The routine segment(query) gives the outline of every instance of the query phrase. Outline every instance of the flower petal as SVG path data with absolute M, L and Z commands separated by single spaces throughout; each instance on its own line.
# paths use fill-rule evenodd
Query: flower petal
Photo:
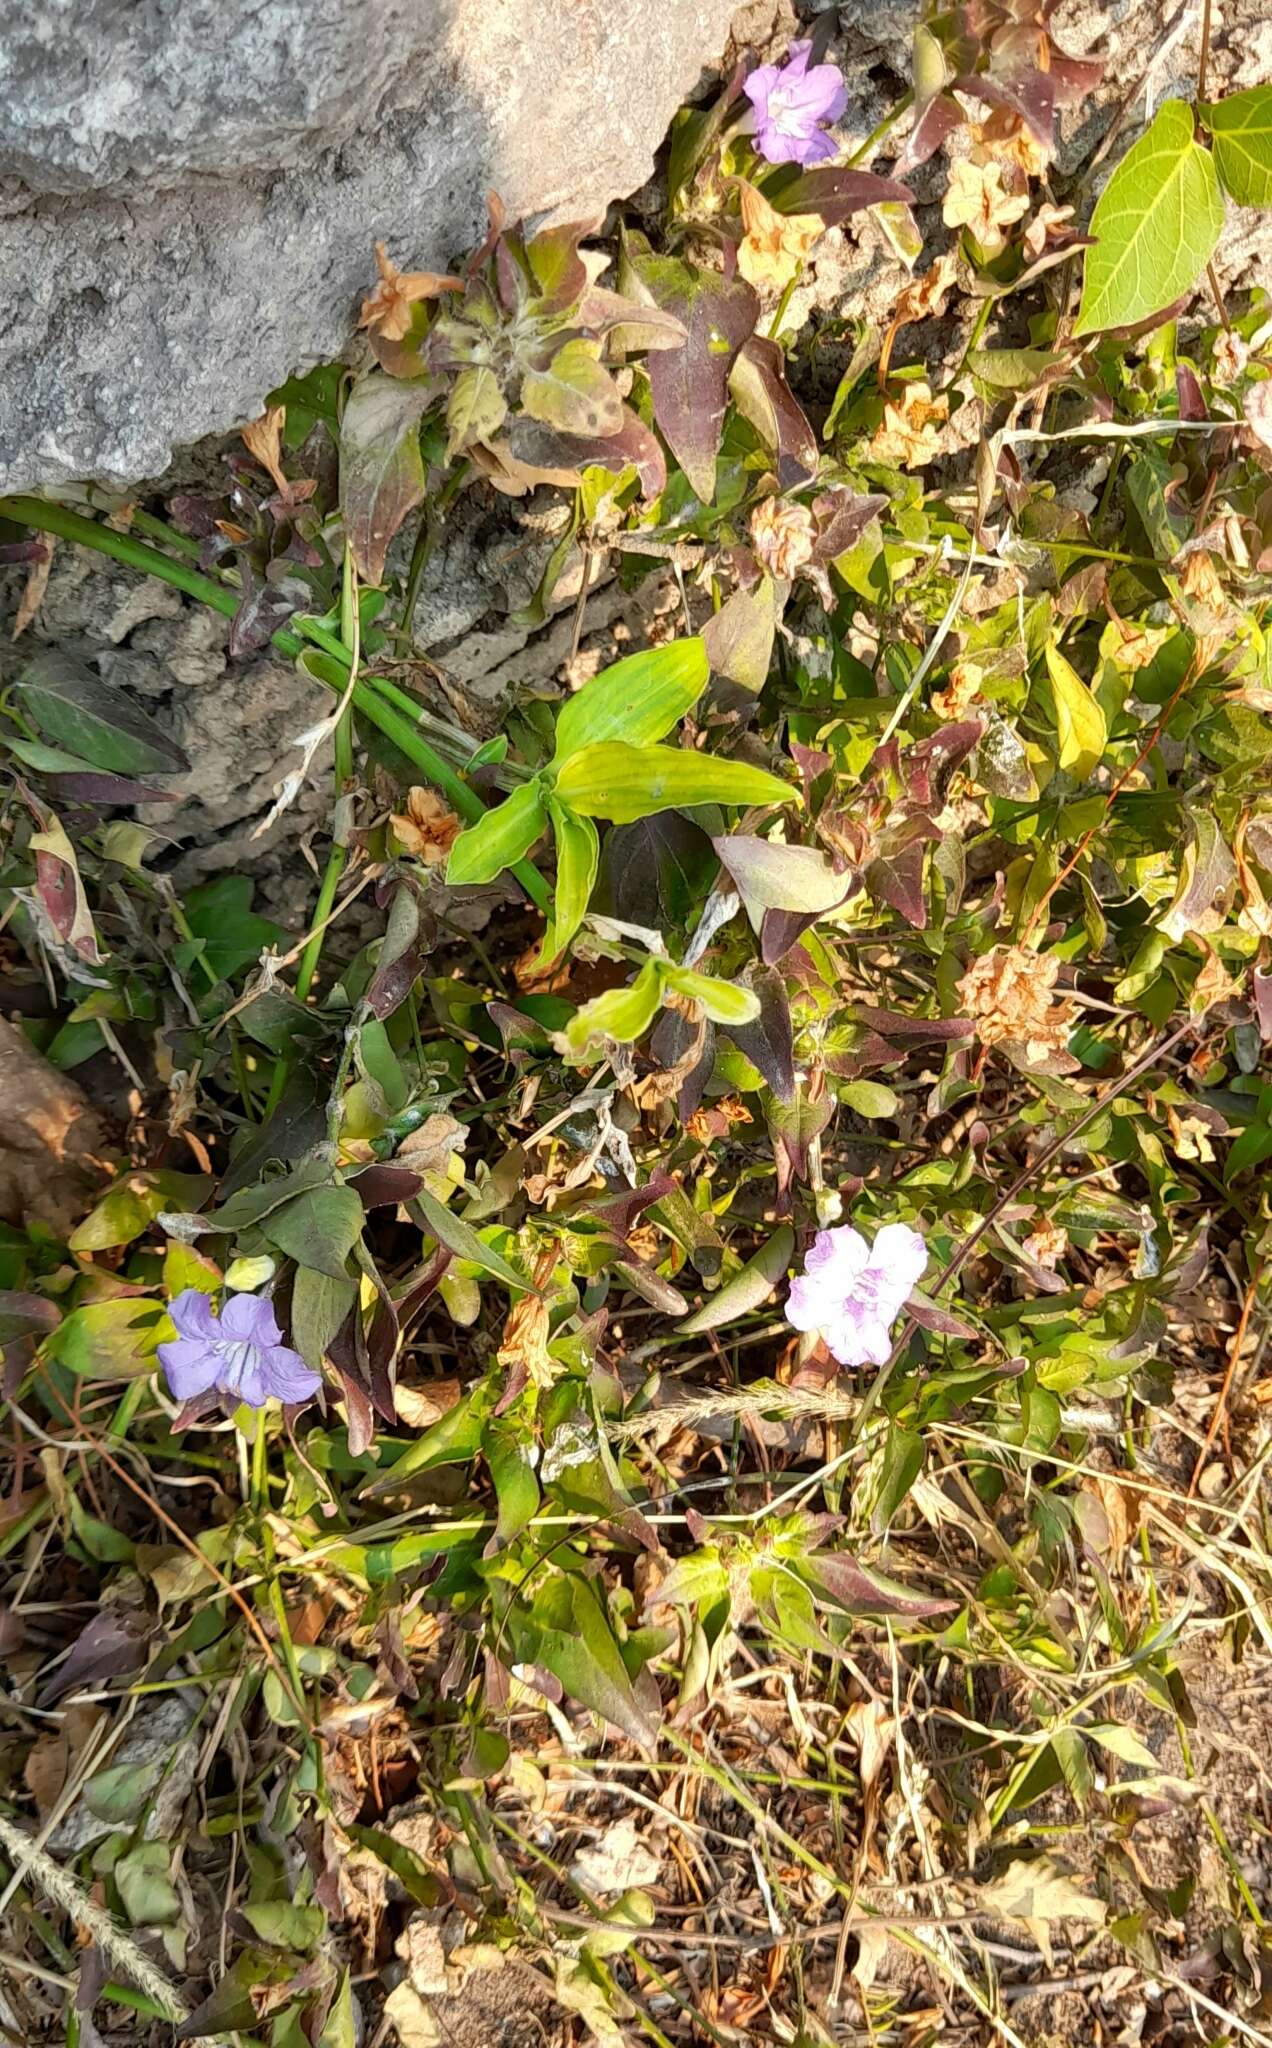
M 174 1297 L 168 1306 L 168 1312 L 180 1338 L 213 1343 L 219 1335 L 217 1320 L 210 1297 L 200 1289 L 186 1288 Z
M 876 1234 L 870 1256 L 870 1266 L 886 1279 L 888 1286 L 900 1290 L 899 1299 L 902 1303 L 924 1272 L 929 1261 L 928 1247 L 923 1237 L 909 1226 L 897 1222 L 883 1226 Z
M 236 1342 L 244 1342 L 265 1347 L 279 1345 L 282 1335 L 271 1304 L 265 1297 L 245 1293 L 235 1294 L 228 1300 L 221 1317 L 222 1335 Z
M 220 1352 L 216 1344 L 199 1338 L 183 1338 L 157 1346 L 157 1354 L 173 1397 L 183 1402 L 210 1391 L 217 1383 L 221 1362 Z
M 298 1353 L 287 1346 L 266 1347 L 261 1354 L 262 1371 L 270 1396 L 288 1404 L 296 1404 L 313 1398 L 322 1386 L 322 1376 L 308 1367 Z

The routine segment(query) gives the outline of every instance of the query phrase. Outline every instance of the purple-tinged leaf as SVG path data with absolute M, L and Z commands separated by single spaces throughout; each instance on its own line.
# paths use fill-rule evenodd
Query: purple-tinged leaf
M 993 77 L 986 74 L 963 74 L 954 81 L 957 89 L 990 105 L 1002 108 L 1020 117 L 1048 152 L 1054 147 L 1055 123 L 1055 82 L 1051 72 L 1023 67 Z
M 906 1314 L 919 1326 L 932 1332 L 968 1340 L 976 1339 L 980 1334 L 976 1328 L 916 1288 L 906 1301 Z
M 536 313 L 564 313 L 575 307 L 588 286 L 588 270 L 579 253 L 579 245 L 584 237 L 595 232 L 600 223 L 597 217 L 542 228 L 526 244 L 525 253 L 538 293 L 535 307 Z
M 245 557 L 240 560 L 241 598 L 231 622 L 228 644 L 230 656 L 236 659 L 261 650 L 271 643 L 273 634 L 285 624 L 295 608 L 293 600 L 282 590 L 268 581 L 259 579 L 249 561 Z
M 943 1043 L 963 1041 L 974 1037 L 975 1025 L 971 1020 L 963 1018 L 928 1018 L 887 1010 L 864 1004 L 853 1004 L 849 1011 L 850 1019 L 878 1032 L 883 1036 L 902 1043 Z
M 694 1027 L 678 1011 L 664 1010 L 650 1040 L 650 1054 L 664 1072 L 670 1072 L 685 1056 L 694 1043 L 698 1041 L 700 1049 L 697 1060 L 682 1076 L 676 1098 L 677 1115 L 685 1124 L 701 1104 L 714 1067 L 716 1039 L 715 1025 L 708 1019 L 702 1019 L 703 1027 L 700 1040 Z
M 45 777 L 47 787 L 54 796 L 84 803 L 106 805 L 132 805 L 179 801 L 177 793 L 145 786 L 131 779 L 104 773 L 68 772 Z
M 48 549 L 45 544 L 35 540 L 0 543 L 0 567 L 16 564 L 27 564 L 36 565 L 44 562 L 48 554 Z
M 760 309 L 758 295 L 739 277 L 727 282 L 722 276 L 674 258 L 650 256 L 636 258 L 637 273 L 657 304 L 683 322 L 687 337 L 681 348 L 656 352 L 647 365 L 657 422 L 699 499 L 708 504 L 714 496 L 716 460 L 726 411 L 730 374 L 737 356 L 755 329 Z
M 938 731 L 911 747 L 903 758 L 903 770 L 911 798 L 921 805 L 942 809 L 953 772 L 974 750 L 984 736 L 986 721 L 981 717 L 943 725 Z
M 727 1026 L 727 1035 L 761 1075 L 781 1105 L 790 1106 L 795 1102 L 795 1079 L 792 1018 L 784 981 L 773 967 L 752 966 L 743 982 L 759 997 L 760 1013 L 750 1024 Z
M 639 1217 L 650 1207 L 662 1200 L 676 1185 L 671 1175 L 659 1167 L 644 1185 L 589 1201 L 587 1214 L 602 1222 L 620 1238 L 627 1238 Z
M 643 350 L 654 351 L 682 346 L 688 336 L 684 324 L 672 314 L 658 307 L 644 304 L 598 285 L 587 288 L 579 304 L 577 318 L 579 326 L 594 335 L 612 334 L 617 347 L 627 351 Z
M 424 496 L 425 474 L 419 438 L 420 420 L 436 392 L 431 386 L 399 382 L 376 372 L 355 383 L 346 402 L 340 429 L 340 495 L 349 543 L 360 579 L 371 586 L 381 583 L 388 546 L 406 517 Z
M 864 879 L 868 893 L 877 901 L 887 904 L 915 928 L 926 929 L 927 913 L 924 889 L 925 843 L 923 839 L 917 839 L 879 854 L 865 868 Z
M 153 1627 L 146 1615 L 132 1608 L 111 1604 L 93 1615 L 78 1634 L 67 1658 L 52 1675 L 40 1696 L 40 1706 L 47 1708 L 78 1688 L 108 1686 L 113 1679 L 125 1684 L 145 1665 Z
M 803 934 L 817 922 L 820 913 L 785 911 L 777 908 L 764 911 L 760 932 L 761 959 L 766 966 L 774 966 L 785 958 Z
M 752 588 L 738 588 L 703 626 L 702 637 L 712 671 L 755 695 L 759 693 L 767 678 L 780 610 L 774 579 L 764 574 Z
M 752 333 L 740 349 L 729 376 L 729 390 L 737 406 L 768 448 L 775 450 L 779 484 L 783 491 L 799 485 L 815 474 L 819 457 L 818 440 L 807 418 L 790 389 L 785 375 L 785 356 L 777 341 Z
M 405 999 L 422 970 L 435 936 L 433 921 L 423 912 L 417 892 L 411 883 L 402 881 L 394 893 L 385 934 L 365 1001 L 371 1015 L 381 1022 L 391 1016 Z
M 713 838 L 712 843 L 720 860 L 735 883 L 749 913 L 757 917 L 762 909 L 777 909 L 819 916 L 842 903 L 851 891 L 851 876 L 836 870 L 826 855 L 816 848 L 785 844 L 744 833 Z
M 1253 973 L 1252 983 L 1255 1012 L 1262 1040 L 1266 1043 L 1272 1041 L 1272 973 L 1256 968 Z
M 637 470 L 643 497 L 656 497 L 666 484 L 666 459 L 657 437 L 630 408 L 624 405 L 619 431 L 603 437 L 567 434 L 521 414 L 510 420 L 491 452 L 501 461 L 509 457 L 512 476 L 527 488 L 544 481 L 568 487 L 578 482 L 585 467 L 598 466 L 617 474 L 630 464 Z
M 1180 420 L 1192 422 L 1202 422 L 1208 418 L 1208 409 L 1204 394 L 1196 374 L 1186 362 L 1181 360 L 1176 363 L 1175 376 Z
M 365 1209 L 387 1206 L 406 1202 L 414 1198 L 422 1185 L 422 1176 L 402 1166 L 378 1163 L 366 1167 L 348 1179 L 346 1184 L 355 1190 Z
M 29 848 L 35 855 L 35 893 L 60 942 L 89 964 L 98 965 L 102 958 L 73 848 L 56 816 L 50 813 L 43 820 L 44 830 L 30 835 Z
M 895 179 L 845 167 L 828 166 L 802 170 L 792 165 L 763 183 L 764 196 L 777 211 L 786 214 L 817 214 L 827 226 L 837 225 L 881 202 L 913 203 L 915 195 L 910 188 Z
M 904 175 L 926 163 L 952 134 L 966 121 L 967 117 L 961 105 L 947 93 L 937 93 L 917 115 L 895 166 L 897 172 Z
M 896 1581 L 863 1566 L 846 1550 L 814 1552 L 801 1561 L 801 1574 L 837 1606 L 850 1614 L 890 1616 L 900 1618 L 925 1619 L 957 1611 L 959 1601 L 917 1593 Z
M 101 678 L 83 663 L 59 651 L 49 650 L 34 658 L 23 670 L 16 684 L 22 708 L 46 739 L 95 771 L 129 777 L 187 772 L 191 763 L 155 721 L 137 707 L 122 688 Z
M 846 488 L 835 487 L 821 493 L 813 500 L 812 509 L 816 523 L 814 560 L 820 564 L 827 564 L 852 547 L 872 520 L 886 508 L 889 499 L 883 494 L 860 494 Z

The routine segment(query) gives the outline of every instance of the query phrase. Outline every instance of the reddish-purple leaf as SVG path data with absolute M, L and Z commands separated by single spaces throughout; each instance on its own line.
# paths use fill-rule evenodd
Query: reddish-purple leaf
M 714 495 L 716 461 L 726 411 L 730 374 L 737 356 L 755 330 L 761 304 L 753 288 L 738 277 L 728 282 L 720 275 L 671 257 L 637 258 L 637 273 L 656 302 L 685 325 L 687 339 L 681 348 L 656 352 L 647 365 L 657 422 L 701 502 L 709 503 Z
M 903 758 L 903 770 L 912 800 L 922 805 L 942 809 L 953 772 L 972 752 L 984 736 L 986 722 L 982 717 L 943 725 L 938 731 L 911 747 Z
M 764 185 L 764 196 L 777 211 L 787 214 L 817 214 L 828 226 L 839 224 L 869 207 L 885 202 L 914 203 L 914 192 L 898 180 L 859 170 L 830 166 L 802 170 L 792 165 Z
M 99 964 L 102 958 L 74 852 L 70 842 L 55 815 L 43 817 L 43 830 L 30 836 L 29 846 L 35 855 L 35 893 L 59 940 L 89 964 Z
M 760 1014 L 749 1024 L 723 1027 L 738 1048 L 758 1071 L 781 1104 L 790 1106 L 795 1100 L 795 1081 L 792 1019 L 785 986 L 781 976 L 772 967 L 758 966 L 750 969 L 743 981 L 760 999 Z
M 906 1312 L 916 1324 L 932 1332 L 970 1340 L 981 1334 L 970 1324 L 916 1288 L 906 1302 Z
M 739 409 L 768 447 L 776 451 L 778 480 L 783 491 L 798 485 L 815 473 L 819 457 L 818 438 L 786 382 L 784 353 L 776 341 L 752 333 L 741 348 L 730 374 L 729 389 Z
M 423 1183 L 422 1176 L 401 1166 L 386 1164 L 373 1164 L 351 1176 L 347 1183 L 356 1191 L 365 1208 L 369 1209 L 405 1202 L 414 1198 Z
M 1055 83 L 1052 74 L 1035 68 L 1020 67 L 994 77 L 983 74 L 964 74 L 954 81 L 956 88 L 991 105 L 1003 108 L 1019 116 L 1046 149 L 1054 145 L 1055 119 Z
M 900 1583 L 864 1567 L 846 1550 L 814 1552 L 802 1561 L 803 1573 L 839 1607 L 851 1614 L 892 1616 L 902 1618 L 924 1619 L 955 1611 L 960 1603 L 955 1600 L 916 1593 Z
M 1175 376 L 1180 420 L 1200 423 L 1208 418 L 1207 404 L 1196 374 L 1186 362 L 1181 360 L 1176 363 Z
M 910 133 L 894 168 L 902 175 L 926 163 L 967 118 L 962 106 L 947 93 L 939 93 L 917 114 Z
M 921 930 L 926 927 L 927 913 L 924 889 L 925 843 L 923 839 L 915 839 L 896 848 L 881 852 L 866 868 L 864 878 L 867 890 L 876 901 L 886 903 L 914 927 Z
M 148 787 L 126 777 L 86 771 L 47 775 L 45 779 L 48 789 L 57 797 L 91 804 L 114 805 L 132 805 L 161 802 L 175 802 L 179 800 L 176 792 Z
M 409 512 L 424 497 L 425 475 L 419 437 L 420 421 L 435 392 L 429 385 L 407 384 L 375 372 L 355 383 L 345 404 L 340 433 L 340 495 L 349 543 L 360 578 L 373 586 L 381 583 L 388 546 Z
M 666 459 L 657 437 L 630 408 L 624 405 L 621 426 L 616 434 L 604 437 L 571 435 L 522 414 L 509 422 L 496 448 L 496 454 L 505 447 L 515 463 L 530 471 L 541 473 L 542 481 L 577 482 L 585 466 L 600 466 L 616 474 L 630 464 L 636 468 L 644 497 L 656 497 L 666 484 Z

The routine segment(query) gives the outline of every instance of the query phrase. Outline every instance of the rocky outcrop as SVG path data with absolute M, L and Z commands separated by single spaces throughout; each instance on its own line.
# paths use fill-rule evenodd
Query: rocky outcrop
M 513 213 L 595 211 L 643 183 L 673 111 L 724 48 L 736 0 L 244 0 L 7 0 L 0 40 L 0 299 L 0 492 L 94 478 L 121 486 L 163 472 L 172 449 L 255 417 L 274 384 L 345 347 L 359 296 L 373 280 L 372 242 L 383 237 L 404 265 L 444 269 L 480 232 L 488 190 L 497 189 Z

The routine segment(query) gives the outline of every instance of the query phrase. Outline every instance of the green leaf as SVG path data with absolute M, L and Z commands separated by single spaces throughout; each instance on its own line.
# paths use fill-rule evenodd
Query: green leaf
M 656 1733 L 638 1703 L 603 1607 L 589 1582 L 571 1573 L 549 1582 L 536 1599 L 530 1617 L 516 1616 L 518 1636 L 523 1637 L 525 1660 L 538 1663 L 556 1677 L 568 1695 L 613 1724 L 647 1753 L 655 1746 Z
M 972 349 L 967 352 L 966 366 L 974 376 L 997 389 L 1030 391 L 1046 372 L 1064 360 L 1061 355 L 1041 349 L 1023 347 L 1015 349 Z
M 871 1529 L 876 1534 L 882 1534 L 892 1520 L 922 1469 L 925 1455 L 923 1437 L 916 1431 L 907 1429 L 894 1421 L 890 1421 L 884 1443 L 876 1498 L 871 1513 Z
M 1215 163 L 1222 186 L 1239 206 L 1272 207 L 1272 86 L 1261 85 L 1197 107 L 1199 117 L 1213 138 Z
M 1075 332 L 1080 335 L 1143 322 L 1189 290 L 1200 276 L 1217 243 L 1223 225 L 1224 205 L 1213 158 L 1194 140 L 1192 107 L 1180 99 L 1165 101 L 1149 129 L 1123 158 L 1099 199 L 1089 226 L 1096 245 L 1087 251 L 1082 299 Z
M 16 685 L 20 707 L 45 736 L 98 771 L 130 776 L 189 771 L 190 761 L 153 720 L 137 708 L 121 687 L 104 681 L 84 665 L 61 652 L 48 652 L 37 657 L 24 669 Z
M 205 1176 L 166 1171 L 130 1174 L 114 1184 L 67 1240 L 70 1249 L 77 1253 L 88 1253 L 127 1245 L 141 1235 L 162 1211 L 193 1211 L 209 1194 L 213 1183 Z
M 666 962 L 658 962 L 658 968 L 661 984 L 700 1004 L 710 1021 L 728 1026 L 740 1026 L 754 1021 L 760 1013 L 760 998 L 751 988 Z
M 678 1326 L 683 1334 L 694 1334 L 723 1327 L 766 1303 L 785 1274 L 794 1249 L 794 1232 L 784 1224 L 778 1228 L 763 1246 L 728 1283 L 706 1301 L 703 1306 Z
M 702 635 L 711 670 L 756 695 L 761 691 L 767 678 L 780 611 L 773 578 L 763 573 L 752 589 L 737 589 L 706 623 Z
M 117 1381 L 147 1374 L 153 1367 L 157 1345 L 174 1334 L 162 1303 L 147 1299 L 129 1296 L 90 1302 L 74 1310 L 46 1342 L 44 1353 L 78 1376 L 97 1381 Z
M 557 867 L 553 907 L 542 941 L 541 958 L 546 962 L 558 958 L 573 937 L 584 919 L 596 877 L 600 853 L 599 835 L 592 819 L 579 816 L 550 795 L 546 804 L 556 843 Z
M 486 884 L 525 856 L 546 827 L 545 810 L 537 781 L 517 787 L 503 802 L 457 836 L 450 851 L 446 879 L 451 886 Z
M 666 809 L 717 803 L 739 806 L 799 802 L 798 792 L 772 774 L 746 763 L 668 746 L 633 746 L 618 741 L 587 746 L 568 760 L 558 774 L 558 795 L 579 813 L 628 823 Z
M 523 412 L 549 426 L 574 435 L 609 437 L 619 432 L 623 422 L 623 401 L 607 370 L 600 364 L 597 344 L 578 336 L 562 343 L 544 370 L 529 369 L 523 377 L 520 402 Z
M 539 1486 L 525 1446 L 510 1429 L 494 1425 L 487 1433 L 483 1447 L 495 1489 L 498 1511 L 496 1538 L 501 1547 L 509 1544 L 532 1519 L 539 1506 Z
M 251 910 L 254 883 L 248 875 L 227 875 L 190 890 L 184 900 L 184 912 L 194 937 L 203 941 L 203 959 L 218 979 L 230 980 L 242 969 L 255 963 L 266 946 L 281 947 L 287 938 L 281 927 Z
M 420 1209 L 427 1227 L 443 1246 L 459 1257 L 472 1263 L 521 1293 L 527 1292 L 527 1282 L 500 1253 L 487 1244 L 470 1224 L 450 1211 L 425 1189 L 421 1188 L 411 1201 L 411 1207 Z
M 424 498 L 425 476 L 418 427 L 433 394 L 429 387 L 398 381 L 376 371 L 354 384 L 347 398 L 340 426 L 339 488 L 347 535 L 360 580 L 373 585 L 381 583 L 388 546 L 411 509 Z
M 303 1267 L 339 1280 L 347 1278 L 346 1260 L 362 1233 L 364 1213 L 361 1201 L 354 1188 L 332 1185 L 311 1190 L 269 1215 L 260 1226 L 268 1241 Z
M 858 1114 L 868 1119 L 891 1118 L 897 1114 L 898 1098 L 895 1092 L 884 1084 L 869 1080 L 856 1080 L 848 1083 L 838 1091 L 841 1100 Z
M 562 708 L 557 718 L 554 760 L 558 765 L 587 745 L 619 740 L 645 747 L 663 739 L 699 698 L 708 681 L 709 669 L 703 638 L 694 636 L 629 656 L 591 678 Z
M 498 431 L 506 416 L 507 408 L 497 380 L 492 371 L 486 366 L 474 365 L 461 370 L 455 380 L 447 407 L 446 419 L 448 432 L 446 458 L 449 463 L 464 449 L 488 439 Z
M 385 1831 L 353 1822 L 347 1822 L 344 1829 L 360 1847 L 370 1852 L 397 1877 L 410 1897 L 419 1905 L 436 1906 L 445 1897 L 445 1890 L 441 1882 L 419 1855 L 406 1844 Z
M 342 1274 L 338 1277 L 302 1264 L 296 1271 L 291 1304 L 291 1342 L 312 1370 L 321 1371 L 326 1353 L 358 1296 L 357 1283 Z
M 84 1784 L 83 1801 L 90 1813 L 117 1828 L 136 1821 L 147 1808 L 157 1788 L 165 1760 L 161 1757 L 145 1762 L 112 1766 L 96 1773 Z
M 326 1916 L 321 1906 L 299 1904 L 288 1899 L 241 1905 L 240 1911 L 258 1938 L 268 1945 L 303 1952 L 315 1946 L 325 1932 Z
M 565 1038 L 570 1051 L 577 1054 L 583 1051 L 592 1039 L 606 1037 L 625 1043 L 635 1042 L 644 1034 L 658 1012 L 661 1002 L 661 986 L 655 961 L 646 961 L 631 986 L 606 991 L 581 1007 L 566 1026 Z
M 1103 711 L 1089 689 L 1058 649 L 1049 641 L 1044 652 L 1054 698 L 1059 745 L 1059 766 L 1081 780 L 1089 778 L 1102 757 L 1107 740 L 1107 727 Z
M 112 1873 L 130 1922 L 138 1927 L 161 1927 L 175 1925 L 181 1918 L 180 1898 L 168 1875 L 173 1852 L 168 1842 L 155 1841 L 142 1843 L 117 1860 Z

